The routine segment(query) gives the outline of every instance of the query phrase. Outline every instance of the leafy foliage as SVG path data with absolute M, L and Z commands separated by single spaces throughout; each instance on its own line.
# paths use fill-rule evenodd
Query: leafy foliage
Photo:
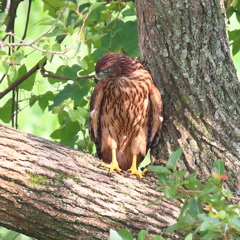
M 137 27 L 135 8 L 134 2 L 111 1 L 111 2 L 92 0 L 65 1 L 59 0 L 54 1 L 46 0 L 44 1 L 26 1 L 22 3 L 16 1 L 14 7 L 15 15 L 10 12 L 0 15 L 3 22 L 0 37 L 6 43 L 0 52 L 1 65 L 0 70 L 2 72 L 1 85 L 12 91 L 13 95 L 2 92 L 0 98 L 5 97 L 6 101 L 0 107 L 0 120 L 6 123 L 12 122 L 12 126 L 18 126 L 18 116 L 23 110 L 23 104 L 34 108 L 39 107 L 43 113 L 48 111 L 57 116 L 58 126 L 49 136 L 62 144 L 89 152 L 94 153 L 96 149 L 89 139 L 88 128 L 88 112 L 90 95 L 95 83 L 93 79 L 94 66 L 103 54 L 111 51 L 124 53 L 133 57 L 139 57 Z M 26 24 L 16 30 L 13 22 L 18 20 L 17 16 L 21 16 L 22 8 L 29 9 L 28 13 L 21 17 L 25 19 L 31 19 Z M 3 11 L 8 10 L 5 2 L 0 5 Z M 37 67 L 32 71 L 31 67 L 33 64 Z M 39 18 L 32 17 L 36 13 Z M 24 32 L 30 33 L 24 37 Z M 20 83 L 21 78 L 25 79 Z
M 204 184 L 199 181 L 195 172 L 188 176 L 186 171 L 177 171 L 177 165 L 182 153 L 182 149 L 180 148 L 171 155 L 165 167 L 161 166 L 152 166 L 148 167 L 149 170 L 157 173 L 158 180 L 160 186 L 158 190 L 163 192 L 164 196 L 149 204 L 149 206 L 156 203 L 163 198 L 168 198 L 172 200 L 177 199 L 181 199 L 185 201 L 180 211 L 177 222 L 166 229 L 166 233 L 170 233 L 174 231 L 180 231 L 187 234 L 184 240 L 190 240 L 195 239 L 206 240 L 217 239 L 240 240 L 240 219 L 239 206 L 232 204 L 232 195 L 230 191 L 224 188 L 223 183 L 228 178 L 225 173 L 223 161 L 218 160 L 214 165 L 210 179 Z M 139 233 L 137 238 L 133 238 L 130 232 L 126 230 L 118 230 L 118 232 L 111 230 L 110 233 L 110 240 L 116 239 L 123 240 L 144 239 L 156 240 L 154 239 L 164 240 L 163 236 L 147 236 L 147 231 L 142 231 Z
M 235 15 L 238 22 L 240 23 L 240 1 L 238 0 L 228 0 L 225 5 L 226 9 L 226 14 L 228 19 L 234 15 Z M 236 30 L 228 31 L 229 39 L 231 43 L 232 47 L 232 52 L 233 56 L 237 54 L 240 50 L 240 29 L 234 29 Z

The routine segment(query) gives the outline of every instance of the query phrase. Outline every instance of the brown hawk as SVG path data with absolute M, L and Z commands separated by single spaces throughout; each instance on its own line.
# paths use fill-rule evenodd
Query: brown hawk
M 109 172 L 111 173 L 115 170 L 121 174 L 121 170 L 130 171 L 130 175 L 136 175 L 142 179 L 143 173 L 138 171 L 138 167 L 140 163 L 146 155 L 148 149 L 157 144 L 160 137 L 160 133 L 162 122 L 162 102 L 160 93 L 154 84 L 151 75 L 143 66 L 140 62 L 132 58 L 119 53 L 108 53 L 99 60 L 95 67 L 96 79 L 99 81 L 92 94 L 90 104 L 90 123 L 89 127 L 90 135 L 96 146 L 98 157 L 103 160 L 102 166 L 110 168 Z

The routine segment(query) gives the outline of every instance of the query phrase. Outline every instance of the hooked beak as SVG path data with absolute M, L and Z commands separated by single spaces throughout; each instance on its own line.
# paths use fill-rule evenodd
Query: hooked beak
M 95 73 L 95 78 L 94 79 L 97 84 L 98 82 L 108 76 L 106 75 L 108 74 L 101 72 L 97 73 L 99 74 Z
M 98 84 L 100 80 L 95 73 L 94 82 L 95 80 L 96 84 Z

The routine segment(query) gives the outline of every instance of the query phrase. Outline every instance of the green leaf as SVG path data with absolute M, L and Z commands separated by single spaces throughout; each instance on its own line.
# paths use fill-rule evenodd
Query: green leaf
M 234 228 L 238 230 L 239 232 L 240 230 L 240 219 L 239 218 L 237 219 L 230 219 L 230 221 Z
M 111 51 L 123 50 L 128 56 L 134 57 L 139 56 L 138 39 L 137 23 L 132 21 L 129 21 L 125 23 L 124 22 L 120 20 L 113 21 L 106 27 L 105 31 L 107 34 L 103 36 L 102 41 L 102 47 Z
M 118 232 L 122 239 L 123 240 L 133 240 L 132 234 L 127 230 L 125 229 L 118 229 Z
M 176 192 L 174 190 L 176 189 L 170 188 L 164 188 L 164 193 L 167 198 L 173 198 L 175 196 Z
M 202 213 L 198 215 L 197 214 L 197 218 L 201 221 L 207 221 L 211 222 L 212 220 L 213 219 L 209 216 L 203 213 Z
M 163 240 L 165 239 L 161 236 L 157 235 L 152 235 L 151 238 L 151 240 Z
M 185 171 L 178 171 L 176 174 L 176 175 L 181 181 L 183 178 L 187 172 Z
M 192 240 L 193 238 L 193 234 L 191 233 L 189 233 L 185 239 L 186 240 Z
M 91 5 L 89 9 L 89 11 L 92 11 L 100 6 L 104 5 L 105 4 L 107 3 L 105 2 L 96 2 L 92 4 Z
M 231 6 L 227 9 L 226 13 L 228 20 L 230 18 L 235 11 L 235 8 Z
M 85 95 L 86 96 L 90 88 L 86 83 L 86 80 L 81 80 L 81 84 L 68 84 L 58 93 L 54 99 L 54 105 L 53 103 L 50 107 L 49 105 L 49 110 L 51 110 L 55 107 L 59 105 L 65 100 L 69 98 L 70 98 L 74 101 L 78 101 L 82 99 Z
M 7 14 L 8 13 L 0 13 L 0 21 L 5 18 L 6 18 Z
M 24 57 L 24 52 L 22 50 L 18 50 L 14 52 L 13 52 L 11 56 L 10 55 L 10 60 L 15 63 L 20 63 L 21 60 L 24 59 L 25 55 Z
M 183 218 L 184 216 L 188 214 L 195 217 L 196 216 L 203 212 L 202 207 L 202 205 L 200 200 L 194 196 L 195 197 L 190 197 L 184 204 L 182 208 L 180 213 L 179 218 Z
M 16 66 L 12 66 L 9 68 L 8 75 L 8 85 L 10 85 L 17 80 L 17 71 L 15 67 Z
M 175 171 L 177 166 L 177 163 L 181 156 L 183 152 L 182 148 L 179 148 L 179 149 L 172 153 L 168 160 L 167 165 L 166 163 L 166 168 L 171 169 Z
M 186 188 L 190 189 L 191 190 L 201 190 L 203 186 L 203 184 L 196 178 L 196 174 L 191 174 L 187 179 L 188 183 L 186 184 L 184 184 Z
M 83 108 L 80 107 L 76 110 L 71 110 L 68 112 L 69 116 L 72 121 L 78 121 L 80 125 L 83 125 L 84 126 L 86 122 L 87 117 L 89 114 L 87 110 Z
M 150 166 L 148 167 L 147 168 L 147 169 L 153 172 L 155 172 L 163 174 L 167 174 L 172 175 L 172 172 L 168 169 L 162 166 Z
M 213 172 L 217 172 L 215 170 L 217 169 L 219 171 L 217 171 L 220 175 L 224 174 L 225 170 L 224 168 L 224 164 L 223 161 L 219 160 L 217 160 L 214 164 L 214 170 L 211 171 Z
M 217 190 L 217 186 L 214 185 L 214 186 L 209 187 L 205 189 L 203 189 L 203 190 L 200 194 L 199 192 L 198 198 L 207 197 L 208 197 L 209 194 L 216 191 Z
M 210 232 L 209 230 L 205 235 L 205 233 L 201 235 L 201 239 L 205 240 L 222 239 L 223 235 L 212 231 Z
M 63 76 L 68 77 L 71 79 L 75 80 L 76 81 L 78 76 L 77 73 L 77 72 L 81 70 L 81 67 L 79 65 L 75 64 L 71 67 L 71 68 L 67 66 L 64 67 L 62 73 Z
M 217 212 L 215 216 L 216 217 L 221 219 L 222 221 L 226 216 L 226 211 L 222 210 L 218 212 Z
M 149 149 L 144 159 L 140 164 L 138 168 L 138 169 L 142 170 L 140 169 L 144 168 L 151 163 L 150 149 Z
M 35 72 L 32 74 L 27 78 L 20 84 L 19 83 L 19 88 L 22 89 L 29 91 L 31 91 L 32 90 L 34 85 L 37 72 Z M 17 77 L 18 79 L 23 76 L 23 75 L 27 73 L 27 70 L 25 64 L 24 64 L 19 68 L 18 73 L 18 77 Z
M 170 233 L 179 229 L 181 229 L 181 226 L 180 228 L 179 223 L 176 223 L 168 227 L 167 228 L 165 232 L 168 233 Z
M 77 122 L 73 122 L 68 120 L 67 122 L 67 119 L 63 127 L 58 131 L 57 130 L 58 138 L 59 140 L 60 138 L 60 143 L 62 144 L 73 148 L 77 139 L 77 135 L 80 129 L 79 124 Z M 52 139 L 54 135 L 52 133 L 51 135 Z M 56 134 L 55 132 L 54 134 Z
M 1 107 L 0 108 L 0 119 L 5 123 L 9 123 L 11 120 L 12 103 L 12 99 L 10 99 Z
M 204 221 L 200 226 L 200 231 L 212 230 L 216 229 L 216 226 L 212 224 L 209 222 Z
M 6 36 L 5 32 L 0 30 L 0 39 L 2 39 Z M 1 55 L 6 55 L 8 54 L 4 52 L 6 51 L 1 50 Z M 6 54 L 3 54 L 4 53 Z
M 49 105 L 49 101 L 53 101 L 54 97 L 54 94 L 51 92 L 49 91 L 44 94 L 40 96 L 39 97 L 38 103 L 40 108 L 41 108 L 43 112 L 44 112 L 44 111 L 47 107 Z
M 137 240 L 145 240 L 147 232 L 148 231 L 142 230 L 138 233 L 138 237 Z
M 45 37 L 51 37 L 58 36 L 63 34 L 67 34 L 66 33 L 62 28 L 57 28 L 55 29 L 51 32 L 45 35 Z
M 117 232 L 117 231 L 110 229 L 110 239 L 108 240 L 122 240 L 122 236 L 121 238 L 118 233 Z

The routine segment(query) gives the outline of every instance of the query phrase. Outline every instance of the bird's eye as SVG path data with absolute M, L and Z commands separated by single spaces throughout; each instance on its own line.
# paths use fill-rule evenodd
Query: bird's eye
M 105 73 L 109 72 L 109 69 L 106 68 L 106 69 L 101 70 Z

